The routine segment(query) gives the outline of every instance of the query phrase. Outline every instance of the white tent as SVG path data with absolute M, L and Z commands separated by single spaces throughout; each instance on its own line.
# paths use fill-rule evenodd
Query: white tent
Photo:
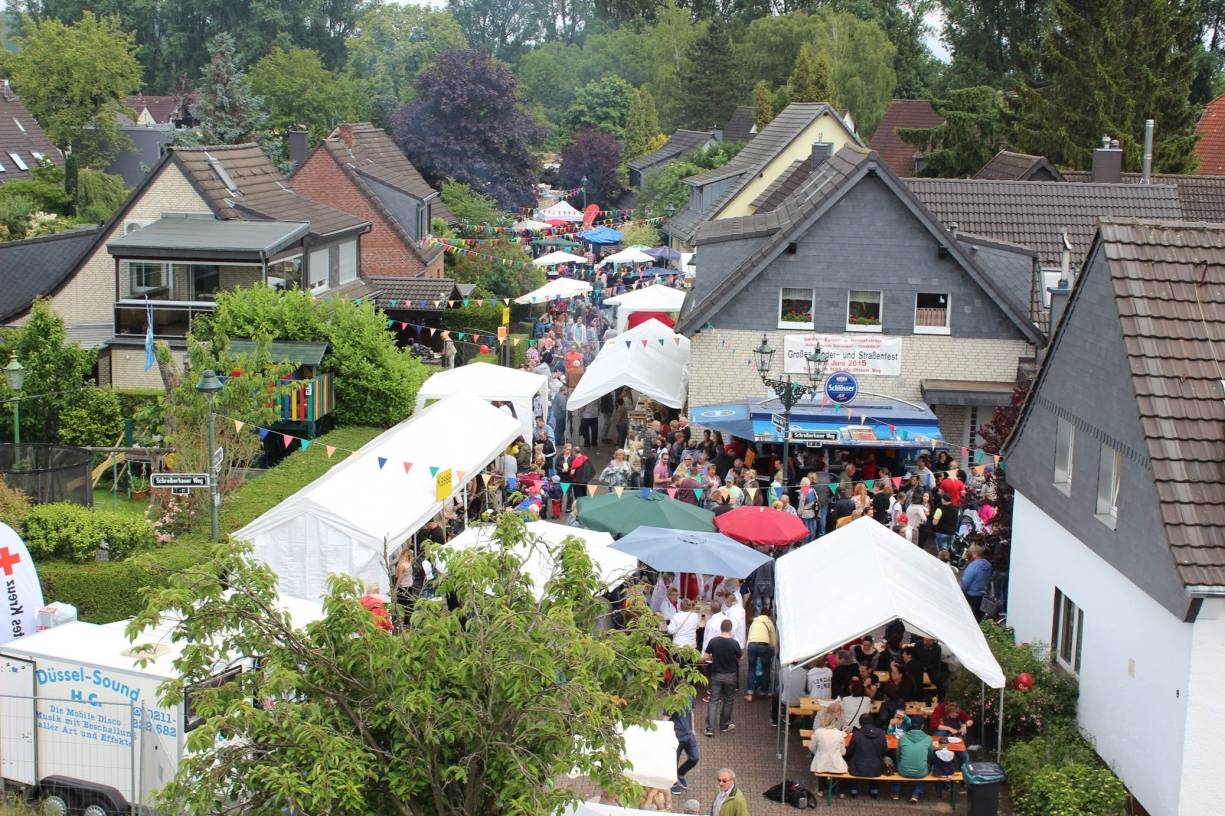
M 468 482 L 523 433 L 517 419 L 476 397 L 453 395 L 434 404 L 368 442 L 361 450 L 233 534 L 234 539 L 252 543 L 256 558 L 270 566 L 279 576 L 278 591 L 283 595 L 318 601 L 326 592 L 328 574 L 346 574 L 388 590 L 388 559 Z M 441 502 L 436 498 L 437 477 L 449 469 L 453 472 L 451 486 Z
M 516 303 L 522 304 L 535 303 L 544 303 L 559 298 L 570 298 L 588 294 L 592 288 L 590 283 L 580 280 L 562 277 L 551 280 L 543 286 L 515 299 Z
M 541 221 L 550 221 L 583 222 L 583 214 L 564 200 L 550 206 L 536 211 L 533 219 Z
M 630 726 L 623 730 L 624 748 L 623 755 L 628 763 L 623 775 L 646 787 L 667 789 L 677 782 L 677 752 L 678 742 L 671 720 L 661 720 L 648 727 Z
M 992 688 L 1002 688 L 1006 681 L 948 565 L 900 537 L 870 517 L 863 517 L 778 559 L 775 566 L 775 600 L 780 641 L 779 660 L 784 665 L 799 665 L 900 618 L 909 628 L 937 639 L 960 660 L 961 664 Z
M 647 816 L 658 812 L 633 808 L 629 808 L 597 802 L 578 802 L 570 805 L 560 812 L 560 816 Z
M 610 548 L 614 540 L 610 534 L 544 521 L 533 521 L 526 524 L 527 532 L 539 542 L 527 542 L 515 552 L 524 560 L 524 571 L 532 577 L 537 597 L 541 596 L 545 585 L 555 571 L 548 550 L 559 546 L 566 537 L 575 536 L 581 539 L 598 572 L 609 589 L 615 587 L 637 568 L 637 558 Z M 493 528 L 489 525 L 478 524 L 469 526 L 465 531 L 447 543 L 459 549 L 468 549 L 486 546 L 491 543 Z
M 454 394 L 460 394 L 488 401 L 506 401 L 511 403 L 514 416 L 518 419 L 525 440 L 531 440 L 533 432 L 532 398 L 539 395 L 544 406 L 548 401 L 548 378 L 539 374 L 482 362 L 475 362 L 452 369 L 441 371 L 430 376 L 418 391 L 416 407 L 418 411 L 432 403 Z
M 588 262 L 585 257 L 559 250 L 557 250 L 533 259 L 532 264 L 538 267 L 546 267 L 555 266 L 563 264 L 587 264 Z
M 661 284 L 655 284 L 640 289 L 636 289 L 614 297 L 608 298 L 603 301 L 605 305 L 617 307 L 617 331 L 624 331 L 628 323 L 628 315 L 633 312 L 645 311 L 670 313 L 677 312 L 682 308 L 686 295 L 685 291 Z
M 669 407 L 679 408 L 684 405 L 688 385 L 689 339 L 675 333 L 657 320 L 650 319 L 604 343 L 598 355 L 589 366 L 568 400 L 567 409 L 573 411 L 622 386 L 627 386 Z
M 527 231 L 536 232 L 548 229 L 552 226 L 547 223 L 530 219 L 518 221 L 513 224 L 512 229 L 517 232 Z
M 598 265 L 612 264 L 614 265 L 628 263 L 655 263 L 655 259 L 644 252 L 642 247 L 638 246 L 632 246 L 604 258 Z

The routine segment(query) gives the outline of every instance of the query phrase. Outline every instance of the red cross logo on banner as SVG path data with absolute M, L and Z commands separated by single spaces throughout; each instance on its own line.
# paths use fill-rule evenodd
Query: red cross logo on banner
M 0 548 L 0 568 L 6 576 L 13 576 L 13 568 L 20 560 L 20 556 L 11 552 L 6 546 L 5 548 Z

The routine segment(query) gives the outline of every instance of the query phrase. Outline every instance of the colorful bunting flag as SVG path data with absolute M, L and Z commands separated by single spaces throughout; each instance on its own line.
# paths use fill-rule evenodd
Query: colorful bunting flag
M 406 474 L 410 472 L 413 465 L 413 463 L 404 460 L 403 465 L 404 471 Z
M 245 424 L 240 420 L 236 419 L 232 421 L 236 432 L 241 431 Z
M 283 446 L 287 448 L 291 445 L 294 438 L 291 435 L 282 433 L 281 435 L 283 443 Z
M 572 485 L 569 483 L 562 482 L 560 485 L 563 495 L 568 493 Z
M 704 488 L 695 488 L 694 491 L 696 498 L 700 501 L 702 498 L 704 492 Z
M 377 457 L 377 461 L 379 469 L 383 469 L 386 464 L 388 460 L 386 457 L 380 457 Z
M 429 466 L 430 477 L 435 478 L 440 470 L 440 468 L 436 466 Z
M 827 486 L 830 490 L 831 494 L 836 494 L 838 489 L 838 483 L 831 483 Z
M 312 441 L 303 437 L 300 441 L 300 448 L 303 452 L 308 449 L 312 443 Z
M 893 485 L 895 490 L 900 490 L 902 481 L 902 477 L 898 476 L 892 478 Z
M 328 459 L 331 459 L 336 450 L 336 446 L 325 445 L 325 452 Z
M 621 498 L 624 492 L 624 486 L 616 486 L 613 488 L 617 498 Z
M 677 488 L 673 487 L 667 488 L 667 493 L 670 498 L 676 498 Z
M 874 488 L 875 480 L 865 480 L 864 484 L 868 490 L 872 490 Z

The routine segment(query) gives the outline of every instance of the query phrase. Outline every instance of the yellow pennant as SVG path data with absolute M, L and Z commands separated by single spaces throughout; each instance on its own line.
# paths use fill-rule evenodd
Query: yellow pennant
M 245 424 L 245 423 L 240 420 L 236 419 L 232 421 L 236 432 L 241 431 Z
M 325 445 L 325 449 L 326 455 L 328 459 L 332 458 L 332 457 L 336 450 L 335 446 Z
M 624 491 L 624 486 L 616 486 L 614 489 L 616 495 L 619 499 L 621 497 Z

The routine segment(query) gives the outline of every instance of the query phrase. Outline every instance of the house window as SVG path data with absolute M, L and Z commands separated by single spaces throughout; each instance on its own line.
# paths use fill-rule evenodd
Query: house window
M 341 284 L 358 279 L 358 267 L 357 244 L 356 239 L 340 245 L 339 250 L 339 280 Z
M 329 274 L 329 251 L 325 249 L 312 251 L 309 258 L 309 288 L 314 289 L 326 288 L 328 282 Z
M 1081 667 L 1081 661 L 1084 619 L 1084 614 L 1059 588 L 1055 588 L 1053 614 L 1051 651 L 1054 661 L 1066 671 L 1078 674 Z
M 882 295 L 881 291 L 861 290 L 849 290 L 846 331 L 881 332 L 881 313 Z
M 950 333 L 950 318 L 949 297 L 948 293 L 932 293 L 918 292 L 916 296 L 916 301 L 914 325 L 914 334 L 939 334 L 946 335 Z
M 159 263 L 129 262 L 130 289 L 133 296 L 149 296 L 157 294 L 167 287 L 167 279 L 165 265 Z
M 271 288 L 285 291 L 302 288 L 302 256 L 296 256 L 291 258 L 279 261 L 269 265 L 267 269 L 267 285 Z
M 1096 514 L 1098 518 L 1109 526 L 1113 527 L 1117 519 L 1119 482 L 1120 472 L 1120 454 L 1108 445 L 1102 445 L 1099 460 L 1098 487 L 1096 505 Z
M 810 329 L 814 327 L 813 318 L 814 293 L 812 289 L 782 288 L 780 292 L 778 327 L 786 329 Z
M 220 266 L 212 264 L 193 264 L 189 267 L 192 278 L 192 300 L 214 301 L 220 289 Z
M 1073 425 L 1065 419 L 1058 418 L 1055 439 L 1056 452 L 1055 457 L 1053 481 L 1054 486 L 1066 495 L 1070 495 L 1073 461 L 1075 433 Z

